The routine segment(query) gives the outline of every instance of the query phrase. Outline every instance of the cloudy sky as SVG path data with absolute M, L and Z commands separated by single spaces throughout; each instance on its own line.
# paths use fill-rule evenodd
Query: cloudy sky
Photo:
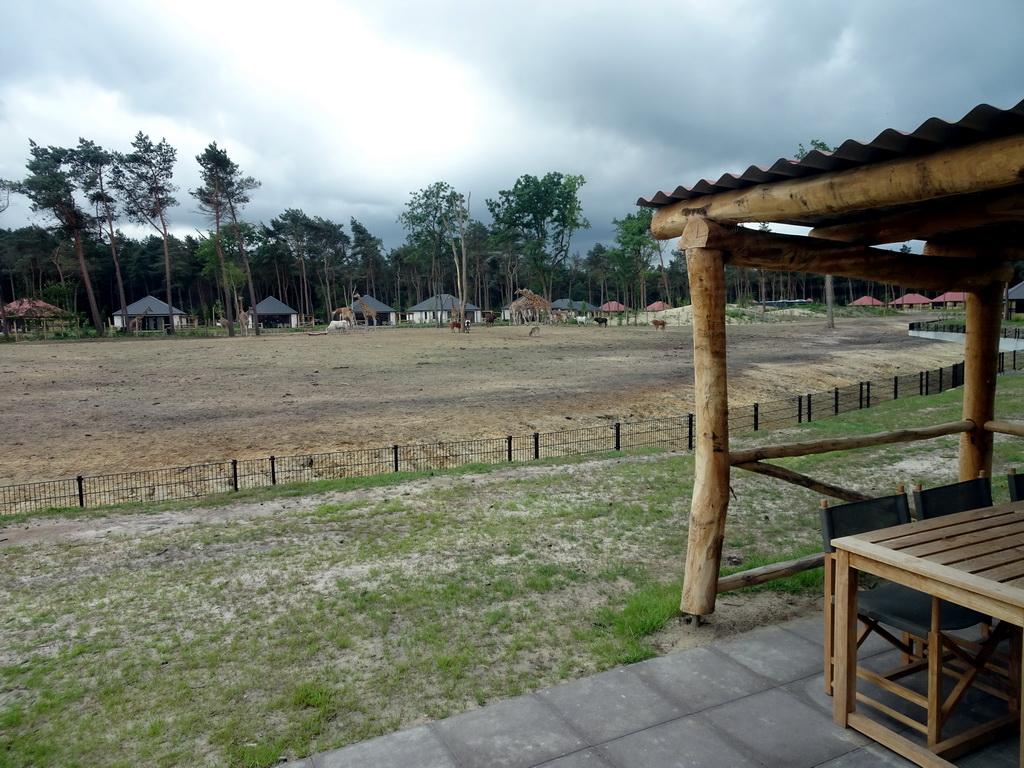
M 574 249 L 583 254 L 596 242 L 612 243 L 612 220 L 633 211 L 636 198 L 792 156 L 800 143 L 869 140 L 888 127 L 911 131 L 930 116 L 956 121 L 979 103 L 1008 109 L 1024 98 L 1024 6 L 1021 0 L 736 0 L 641 3 L 606 0 L 293 0 L 275 4 L 200 0 L 1 0 L 0 16 L 0 178 L 23 178 L 31 139 L 42 145 L 75 146 L 80 136 L 125 152 L 137 131 L 177 147 L 175 230 L 184 234 L 206 226 L 187 191 L 199 185 L 195 157 L 213 140 L 262 185 L 246 210 L 248 220 L 266 222 L 291 207 L 347 225 L 354 216 L 393 249 L 406 237 L 395 221 L 413 192 L 441 180 L 470 195 L 473 216 L 488 221 L 485 202 L 525 173 L 540 176 L 552 170 L 586 177 L 580 196 L 592 229 L 574 238 Z M 16 198 L 0 219 L 0 228 L 48 223 Z

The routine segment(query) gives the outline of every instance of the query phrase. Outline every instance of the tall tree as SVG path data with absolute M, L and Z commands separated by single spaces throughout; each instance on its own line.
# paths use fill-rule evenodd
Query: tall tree
M 234 239 L 247 280 L 251 318 L 255 334 L 259 335 L 259 320 L 256 312 L 257 300 L 251 265 L 240 226 L 239 212 L 250 200 L 249 193 L 260 187 L 261 183 L 252 177 L 243 176 L 238 165 L 231 160 L 225 150 L 217 147 L 216 142 L 212 142 L 197 159 L 205 187 L 191 192 L 200 202 L 201 207 L 214 220 L 219 259 L 223 267 L 223 255 L 221 241 L 221 222 L 225 217 L 231 224 Z M 228 319 L 233 321 L 233 314 L 229 314 Z
M 0 330 L 5 338 L 10 338 L 10 333 L 6 311 L 6 303 L 4 296 L 2 285 L 0 285 Z M 0 179 L 0 213 L 2 213 L 9 207 L 11 183 L 5 179 Z
M 455 268 L 456 292 L 459 302 L 459 312 L 463 314 L 468 296 L 467 229 L 470 220 L 468 199 L 445 182 L 436 182 L 432 185 L 412 194 L 404 212 L 400 215 L 399 220 L 409 231 L 409 241 L 431 250 L 432 255 L 440 256 L 442 250 L 450 250 Z M 462 327 L 464 332 L 468 330 L 463 322 Z
M 578 194 L 585 181 L 582 175 L 566 175 L 551 171 L 541 179 L 528 175 L 521 176 L 511 190 L 500 191 L 498 200 L 486 200 L 497 231 L 516 234 L 521 240 L 526 257 L 539 280 L 543 294 L 550 300 L 555 272 L 568 256 L 572 234 L 577 230 L 589 228 L 589 223 L 583 216 Z
M 127 323 L 127 303 L 123 277 L 118 254 L 118 244 L 114 226 L 116 218 L 116 201 L 108 189 L 110 185 L 116 162 L 116 153 L 107 151 L 91 141 L 81 138 L 72 156 L 72 168 L 74 176 L 96 211 L 96 219 L 106 224 L 106 235 L 115 272 L 120 308 L 124 322 Z
M 222 246 L 221 223 L 227 208 L 227 197 L 232 164 L 225 151 L 217 147 L 216 142 L 212 142 L 201 154 L 196 156 L 204 186 L 198 189 L 190 190 L 190 194 L 198 201 L 200 209 L 212 220 L 214 227 L 212 243 L 220 270 L 222 284 L 225 292 L 223 298 L 229 338 L 234 336 L 235 304 L 239 300 L 231 287 L 233 283 L 228 279 L 227 266 Z
M 313 303 L 309 285 L 307 265 L 310 254 L 310 246 L 315 237 L 316 223 L 300 209 L 286 209 L 280 216 L 271 220 L 269 230 L 270 237 L 286 249 L 299 269 L 299 313 L 305 315 L 314 315 Z M 333 308 L 327 307 L 328 313 Z
M 641 208 L 635 213 L 628 214 L 622 219 L 612 219 L 616 230 L 616 243 L 622 255 L 621 262 L 628 276 L 623 276 L 623 285 L 632 285 L 635 291 L 633 305 L 638 311 L 647 305 L 646 285 L 647 277 L 654 258 L 660 253 L 657 242 L 653 237 L 650 228 L 653 210 L 649 208 Z
M 160 233 L 163 242 L 164 276 L 168 309 L 168 333 L 174 334 L 174 309 L 173 305 L 168 210 L 179 204 L 174 195 L 178 188 L 171 183 L 177 151 L 163 139 L 157 144 L 140 131 L 132 142 L 133 152 L 119 156 L 111 183 L 120 195 L 126 213 L 131 220 L 141 224 L 148 224 Z
M 93 323 L 99 335 L 104 335 L 105 327 L 97 303 L 84 251 L 83 237 L 92 224 L 91 218 L 82 207 L 75 195 L 81 193 L 72 171 L 75 150 L 57 147 L 42 147 L 30 140 L 31 159 L 27 164 L 29 175 L 15 186 L 16 190 L 28 197 L 34 211 L 44 211 L 52 216 L 72 240 L 86 292 Z

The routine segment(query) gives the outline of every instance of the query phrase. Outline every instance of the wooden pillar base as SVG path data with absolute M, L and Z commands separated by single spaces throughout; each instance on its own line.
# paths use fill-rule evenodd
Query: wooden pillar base
M 692 298 L 694 358 L 696 431 L 694 439 L 695 461 L 693 496 L 691 506 L 685 574 L 681 608 L 686 613 L 700 617 L 714 613 L 728 501 L 730 469 L 728 434 L 728 413 L 725 316 L 726 288 L 723 251 L 703 248 L 691 248 L 685 251 Z

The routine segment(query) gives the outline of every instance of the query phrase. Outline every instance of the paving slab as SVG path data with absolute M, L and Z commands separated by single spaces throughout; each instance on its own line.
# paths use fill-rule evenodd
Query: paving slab
M 590 746 L 579 733 L 538 696 L 530 694 L 448 718 L 435 724 L 435 728 L 454 755 L 460 768 L 529 768 Z
M 562 685 L 537 693 L 544 700 L 592 744 L 598 744 L 678 718 L 685 713 L 683 707 L 648 684 L 628 666 Z
M 821 644 L 823 633 L 820 615 L 752 632 L 729 641 L 697 647 L 609 671 L 451 717 L 289 763 L 286 768 L 650 768 L 765 768 L 907 768 L 913 764 L 851 729 L 842 729 L 831 720 L 832 699 L 824 693 Z M 954 761 L 959 768 L 1009 768 L 1017 765 L 1019 739 L 1015 736 Z M 893 657 L 877 647 L 864 663 L 883 668 Z

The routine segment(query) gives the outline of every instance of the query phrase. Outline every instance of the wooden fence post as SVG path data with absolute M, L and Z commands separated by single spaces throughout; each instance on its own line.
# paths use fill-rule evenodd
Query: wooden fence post
M 696 426 L 693 495 L 691 504 L 685 574 L 681 608 L 686 613 L 702 616 L 714 613 L 728 501 L 730 469 L 729 453 L 725 306 L 726 288 L 723 251 L 703 248 L 688 248 L 686 252 L 687 267 L 692 295 Z
M 973 420 L 977 426 L 973 430 L 961 434 L 959 476 L 961 481 L 978 477 L 981 471 L 991 474 L 993 442 L 993 434 L 984 429 L 985 422 L 994 419 L 996 379 L 999 362 L 998 348 L 1002 313 L 1002 283 L 993 283 L 988 287 L 967 293 L 966 302 L 965 372 L 964 381 L 963 408 L 964 418 Z

